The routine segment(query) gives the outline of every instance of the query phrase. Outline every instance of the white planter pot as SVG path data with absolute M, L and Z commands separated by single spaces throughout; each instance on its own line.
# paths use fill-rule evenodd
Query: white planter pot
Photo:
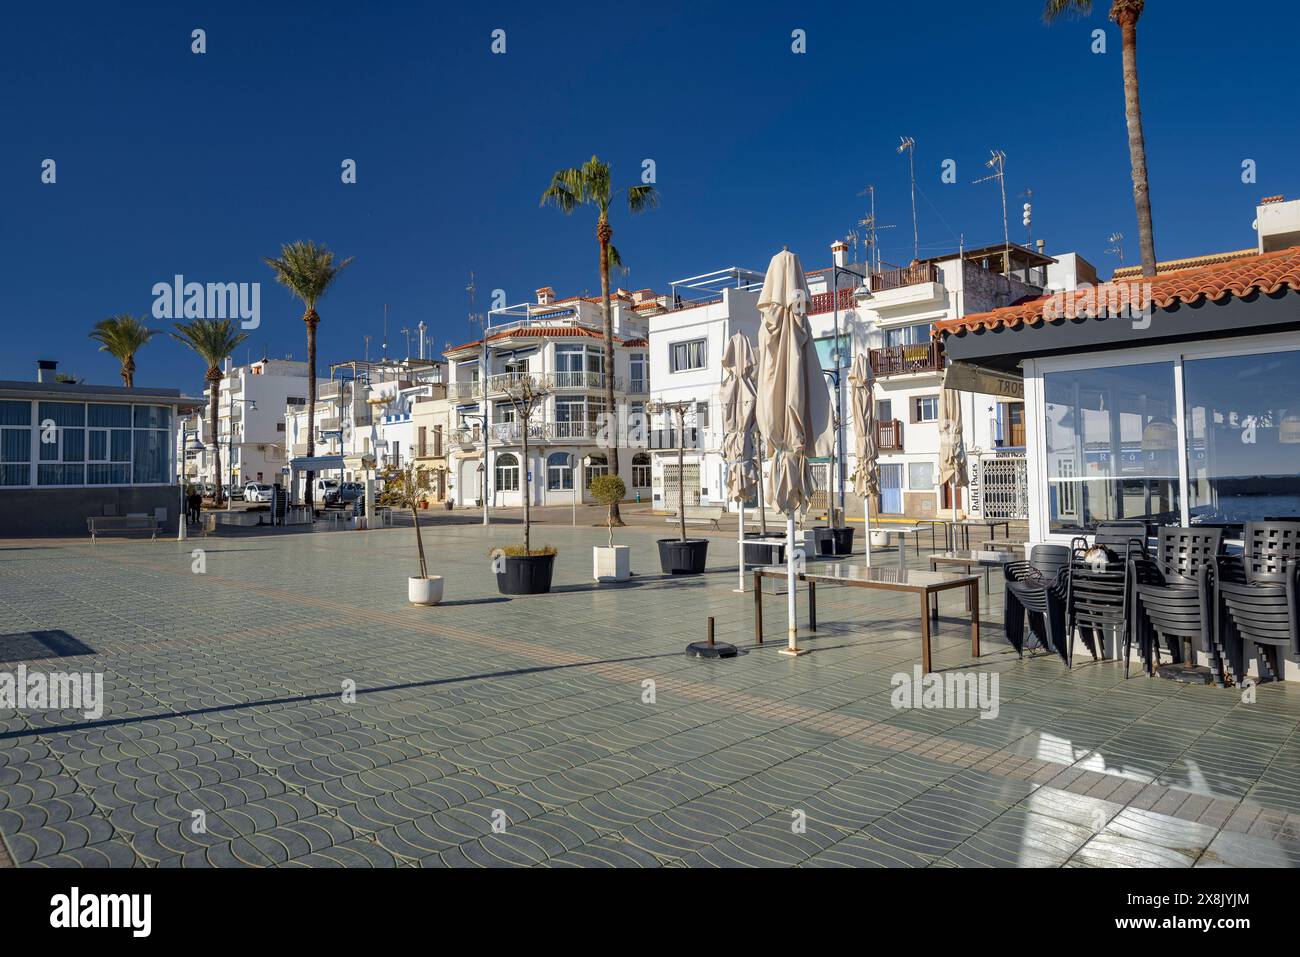
M 627 581 L 630 577 L 630 546 L 614 546 L 612 547 L 593 547 L 593 578 L 598 581 Z
M 408 599 L 412 604 L 421 605 L 437 605 L 443 598 L 443 576 L 430 576 L 426 578 L 412 577 L 408 578 Z
M 870 534 L 871 543 L 873 547 L 885 547 L 889 545 L 889 531 L 884 531 L 872 530 Z

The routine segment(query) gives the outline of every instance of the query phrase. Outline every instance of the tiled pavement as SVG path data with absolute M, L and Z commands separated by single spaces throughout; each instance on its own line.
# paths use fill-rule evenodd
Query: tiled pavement
M 627 587 L 590 584 L 590 549 L 604 530 L 548 526 L 534 535 L 561 548 L 553 594 L 500 600 L 488 571 L 488 547 L 512 541 L 518 529 L 446 526 L 425 533 L 434 572 L 447 575 L 447 602 L 430 610 L 405 604 L 405 579 L 413 563 L 413 534 L 406 528 L 189 542 L 0 542 L 0 670 L 103 671 L 108 709 L 98 722 L 74 712 L 0 712 L 0 865 L 716 866 L 1209 866 L 1300 865 L 1300 687 L 1263 685 L 1249 704 L 1237 692 L 1124 675 L 1118 663 L 1077 664 L 1072 673 L 1045 656 L 1019 660 L 999 641 L 999 598 L 985 602 L 985 657 L 972 666 L 958 598 L 946 597 L 935 668 L 974 667 L 1000 675 L 1000 715 L 988 721 L 972 710 L 894 710 L 889 679 L 920 660 L 913 602 L 888 593 L 822 588 L 813 654 L 794 660 L 778 655 L 785 599 L 767 599 L 768 645 L 752 645 L 752 597 L 735 594 L 734 543 L 714 539 L 709 575 L 672 580 L 658 576 L 653 529 L 625 529 L 639 576 Z M 728 662 L 700 662 L 681 654 L 686 642 L 702 638 L 707 615 L 746 653 Z M 206 574 L 193 573 L 192 547 L 206 549 Z M 344 682 L 355 682 L 355 703 L 343 700 Z

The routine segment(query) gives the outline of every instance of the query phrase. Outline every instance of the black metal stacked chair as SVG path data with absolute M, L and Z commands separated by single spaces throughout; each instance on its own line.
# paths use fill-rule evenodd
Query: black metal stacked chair
M 1105 635 L 1112 635 L 1112 647 L 1118 652 L 1121 647 L 1127 649 L 1129 639 L 1130 559 L 1146 553 L 1147 525 L 1141 521 L 1118 521 L 1099 524 L 1094 536 L 1094 545 L 1105 549 L 1108 557 L 1103 563 L 1085 560 L 1089 547 L 1086 538 L 1077 538 L 1072 541 L 1068 581 L 1067 620 L 1070 634 L 1077 632 L 1095 661 L 1105 656 Z M 1073 641 L 1069 641 L 1071 651 L 1066 661 L 1071 664 Z
M 1217 582 L 1219 617 L 1218 633 L 1226 662 L 1235 680 L 1240 681 L 1246 673 L 1247 643 L 1254 644 L 1261 681 L 1280 680 L 1283 672 L 1278 649 L 1287 649 L 1293 654 L 1300 654 L 1300 611 L 1297 607 L 1298 586 L 1297 577 L 1300 572 L 1300 522 L 1267 521 L 1247 523 L 1243 538 L 1243 555 L 1223 560 Z
M 1057 653 L 1068 663 L 1069 639 L 1066 624 L 1067 586 L 1070 552 L 1065 546 L 1040 544 L 1033 547 L 1027 561 L 1009 562 L 1003 566 L 1005 579 L 1004 608 L 1004 630 L 1008 640 L 1022 657 L 1026 642 L 1026 618 L 1029 636 L 1037 640 L 1037 645 Z
M 1131 620 L 1124 644 L 1125 673 L 1127 678 L 1130 638 L 1136 640 L 1140 657 L 1148 674 L 1152 674 L 1159 661 L 1160 641 L 1167 641 L 1173 663 L 1185 662 L 1181 642 L 1189 642 L 1193 650 L 1189 661 L 1195 665 L 1195 650 L 1203 651 L 1209 657 L 1211 678 L 1221 686 L 1226 686 L 1223 657 L 1215 628 L 1217 565 L 1223 546 L 1222 529 L 1176 527 L 1161 529 L 1158 548 L 1153 556 L 1140 555 L 1130 558 L 1130 579 L 1132 586 Z

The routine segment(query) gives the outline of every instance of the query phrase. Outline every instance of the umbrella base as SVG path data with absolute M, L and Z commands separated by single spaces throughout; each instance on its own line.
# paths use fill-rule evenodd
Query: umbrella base
M 710 644 L 706 641 L 690 643 L 686 649 L 687 656 L 705 659 L 722 659 L 733 658 L 738 655 L 738 650 L 735 645 L 723 642 Z
M 1208 685 L 1213 684 L 1213 676 L 1209 668 L 1204 666 L 1196 666 L 1179 663 L 1159 665 L 1155 670 L 1156 676 L 1189 684 Z
M 786 648 L 779 649 L 778 654 L 792 657 L 796 657 L 808 654 L 810 649 L 784 647 Z

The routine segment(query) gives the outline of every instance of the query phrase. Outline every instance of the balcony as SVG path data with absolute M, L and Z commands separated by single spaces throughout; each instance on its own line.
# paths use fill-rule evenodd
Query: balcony
M 595 441 L 600 435 L 601 426 L 597 423 L 581 420 L 576 421 L 533 421 L 529 423 L 528 436 L 530 442 L 558 442 Z M 492 426 L 491 437 L 493 442 L 505 444 L 518 444 L 522 442 L 523 430 L 520 422 L 496 423 Z
M 937 265 L 932 263 L 922 263 L 904 267 L 895 267 L 872 273 L 870 279 L 870 289 L 874 293 L 928 283 L 940 283 L 941 273 Z
M 475 380 L 468 382 L 453 382 L 448 384 L 447 391 L 448 398 L 453 401 L 464 401 L 481 398 L 482 392 L 479 381 Z
M 873 372 L 877 377 L 910 374 L 935 373 L 943 371 L 944 365 L 944 358 L 941 346 L 936 341 L 928 344 L 917 345 L 891 346 L 870 350 L 870 360 Z
M 890 420 L 879 420 L 875 422 L 876 442 L 879 451 L 903 451 L 903 423 L 895 418 Z

